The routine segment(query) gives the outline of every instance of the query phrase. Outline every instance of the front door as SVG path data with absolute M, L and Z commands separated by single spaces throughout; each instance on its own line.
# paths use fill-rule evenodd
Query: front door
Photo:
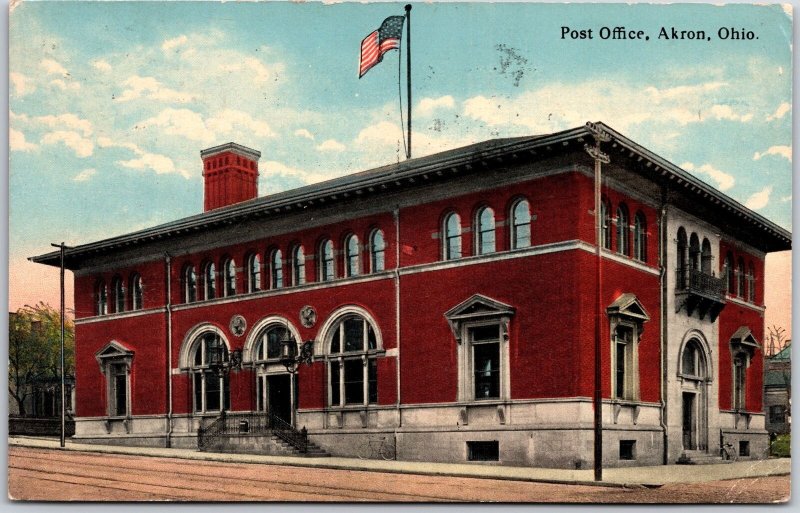
M 696 432 L 695 409 L 695 393 L 682 392 L 683 399 L 682 403 L 683 411 L 683 448 L 686 450 L 692 450 L 696 449 Z
M 288 423 L 292 423 L 292 404 L 291 377 L 289 373 L 283 374 L 270 375 L 266 377 L 267 383 L 268 410 L 275 415 Z

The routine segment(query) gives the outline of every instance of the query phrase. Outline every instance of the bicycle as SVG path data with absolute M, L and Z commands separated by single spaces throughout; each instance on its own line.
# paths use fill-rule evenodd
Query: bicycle
M 737 461 L 738 457 L 733 444 L 728 442 L 729 443 L 724 443 L 720 445 L 720 454 L 724 461 L 725 460 L 731 461 L 733 462 Z
M 395 457 L 395 450 L 394 446 L 386 441 L 386 436 L 375 439 L 371 438 L 360 446 L 358 454 L 359 459 L 377 459 L 378 456 L 385 460 L 393 460 Z

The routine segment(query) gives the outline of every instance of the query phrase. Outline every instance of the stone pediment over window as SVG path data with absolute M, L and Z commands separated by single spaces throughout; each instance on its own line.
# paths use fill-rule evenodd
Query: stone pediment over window
M 461 343 L 462 331 L 461 327 L 464 322 L 478 321 L 495 319 L 504 321 L 505 326 L 515 312 L 515 308 L 509 305 L 480 294 L 475 294 L 470 298 L 450 309 L 444 314 L 458 343 Z
M 651 320 L 649 315 L 634 293 L 624 293 L 615 300 L 607 309 L 607 315 L 612 316 L 626 317 L 641 323 Z
M 731 348 L 734 353 L 741 351 L 746 352 L 751 357 L 756 349 L 761 349 L 760 345 L 753 335 L 751 330 L 746 326 L 741 326 L 732 336 L 730 340 Z
M 129 367 L 134 357 L 134 352 L 126 347 L 118 341 L 112 340 L 101 349 L 94 354 L 102 373 L 104 370 L 105 364 L 110 361 L 121 361 L 127 363 Z

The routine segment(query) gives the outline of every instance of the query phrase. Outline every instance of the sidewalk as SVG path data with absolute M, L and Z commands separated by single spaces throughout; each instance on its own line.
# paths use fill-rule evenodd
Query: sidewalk
M 278 465 L 346 470 L 435 475 L 540 482 L 546 483 L 617 486 L 658 486 L 669 483 L 686 483 L 782 475 L 789 475 L 792 461 L 788 458 L 746 461 L 714 465 L 677 465 L 604 469 L 602 483 L 594 482 L 592 469 L 584 470 L 553 469 L 474 464 L 457 464 L 399 461 L 365 460 L 337 457 L 312 458 L 200 452 L 196 450 L 164 448 L 97 445 L 74 443 L 68 440 L 64 450 L 174 458 L 235 463 Z M 9 437 L 8 446 L 59 449 L 59 440 L 28 437 Z

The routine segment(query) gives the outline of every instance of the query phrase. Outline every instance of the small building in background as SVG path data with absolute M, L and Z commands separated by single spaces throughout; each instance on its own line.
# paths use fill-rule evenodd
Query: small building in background
M 789 434 L 791 430 L 791 346 L 789 341 L 780 352 L 766 358 L 765 367 L 764 390 L 764 401 L 766 417 L 766 429 L 770 434 Z

